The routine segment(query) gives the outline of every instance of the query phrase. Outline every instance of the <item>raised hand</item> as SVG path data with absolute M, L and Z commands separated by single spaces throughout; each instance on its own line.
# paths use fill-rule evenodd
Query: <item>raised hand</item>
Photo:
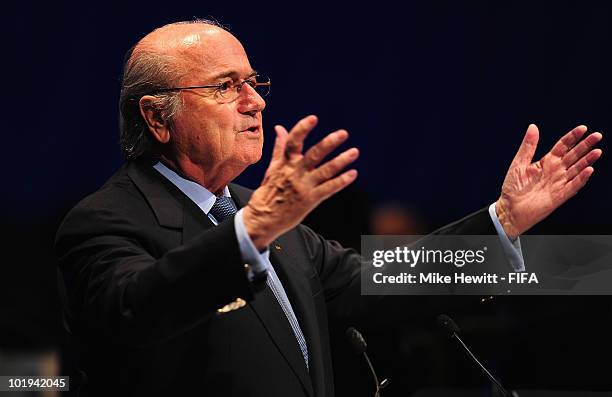
M 602 153 L 601 149 L 592 149 L 602 138 L 602 134 L 595 132 L 580 141 L 587 130 L 586 126 L 578 126 L 564 136 L 553 146 L 552 150 L 538 161 L 532 162 L 537 146 L 539 135 L 538 127 L 532 124 L 528 128 L 522 143 L 510 167 L 503 183 L 501 195 L 496 204 L 497 215 L 507 235 L 511 238 L 515 238 L 546 217 L 583 187 L 594 172 L 593 163 L 598 160 Z
M 308 116 L 299 121 L 289 132 L 282 126 L 275 126 L 276 138 L 271 161 L 261 186 L 253 194 L 244 211 L 243 217 L 246 229 L 255 246 L 261 250 L 280 235 L 298 224 L 321 202 L 347 186 L 357 178 L 357 170 L 349 170 L 338 175 L 344 168 L 357 159 L 359 153 L 356 148 L 349 149 L 321 165 L 324 158 L 348 138 L 348 133 L 344 130 L 335 131 L 327 136 L 303 154 L 303 142 L 307 135 L 317 124 L 317 116 Z

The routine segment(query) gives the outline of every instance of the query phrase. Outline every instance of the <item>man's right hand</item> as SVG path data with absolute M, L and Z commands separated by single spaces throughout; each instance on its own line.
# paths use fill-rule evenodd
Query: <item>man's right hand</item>
M 257 249 L 261 251 L 280 235 L 299 224 L 306 216 L 324 200 L 346 187 L 356 179 L 357 171 L 353 169 L 337 174 L 359 157 L 359 151 L 355 148 L 348 149 L 332 159 L 319 166 L 325 157 L 345 141 L 348 137 L 348 131 L 338 130 L 328 135 L 305 153 L 302 153 L 304 140 L 317 123 L 317 116 L 307 116 L 298 122 L 289 133 L 285 128 L 279 125 L 275 126 L 276 138 L 271 161 L 261 186 L 255 191 L 244 209 L 243 217 L 246 230 Z

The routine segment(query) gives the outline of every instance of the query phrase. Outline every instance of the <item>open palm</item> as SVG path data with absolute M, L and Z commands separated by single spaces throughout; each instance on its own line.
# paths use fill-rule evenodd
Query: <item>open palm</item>
M 581 140 L 587 130 L 587 126 L 578 126 L 561 138 L 546 155 L 536 162 L 532 162 L 537 146 L 539 135 L 538 127 L 532 124 L 528 128 L 522 143 L 510 167 L 503 183 L 501 195 L 496 204 L 496 208 L 499 219 L 509 237 L 513 238 L 521 234 L 543 219 L 580 190 L 586 183 L 594 171 L 592 165 L 602 154 L 601 149 L 592 149 L 603 137 L 598 131 Z

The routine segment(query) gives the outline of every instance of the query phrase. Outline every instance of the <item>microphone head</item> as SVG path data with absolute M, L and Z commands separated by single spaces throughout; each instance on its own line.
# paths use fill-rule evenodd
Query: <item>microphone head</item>
M 367 345 L 363 337 L 360 332 L 353 327 L 349 327 L 346 331 L 346 336 L 353 349 L 354 352 L 359 355 L 363 354 L 367 349 Z
M 459 327 L 457 325 L 448 315 L 444 314 L 437 315 L 437 324 L 448 336 L 452 338 L 455 334 L 459 335 L 460 333 Z

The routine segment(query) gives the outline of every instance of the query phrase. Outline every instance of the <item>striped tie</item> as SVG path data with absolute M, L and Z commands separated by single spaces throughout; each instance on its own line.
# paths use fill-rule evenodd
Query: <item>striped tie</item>
M 267 285 L 273 293 L 289 322 L 298 343 L 307 367 L 309 369 L 308 358 L 308 352 L 305 339 L 285 291 L 273 267 L 270 265 L 268 269 Z M 210 212 L 219 223 L 236 213 L 236 208 L 231 197 L 222 196 L 217 198 Z

